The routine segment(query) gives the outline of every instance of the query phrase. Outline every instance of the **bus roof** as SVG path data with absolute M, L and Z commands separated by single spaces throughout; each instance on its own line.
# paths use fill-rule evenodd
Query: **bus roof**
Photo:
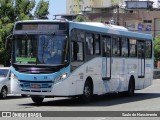
M 107 24 L 96 22 L 75 22 L 69 21 L 70 26 L 70 30 L 72 30 L 74 28 L 83 29 L 85 30 L 98 32 L 111 34 L 115 35 L 119 35 L 129 37 L 136 38 L 145 39 L 152 40 L 153 38 L 151 34 L 147 34 L 136 32 L 130 31 L 129 32 L 127 28 L 120 26 L 113 25 L 109 24 Z M 16 24 L 19 23 L 40 23 L 44 22 L 42 23 L 55 22 L 69 22 L 64 19 L 59 19 L 57 20 L 29 20 L 17 21 Z
M 145 39 L 152 40 L 153 38 L 151 34 L 137 33 L 139 32 L 128 31 L 128 29 L 124 27 L 120 26 L 113 25 L 100 23 L 96 22 L 70 22 L 70 30 L 74 28 L 82 29 L 92 31 L 106 33 L 114 35 L 118 35 L 123 36 L 135 38 Z

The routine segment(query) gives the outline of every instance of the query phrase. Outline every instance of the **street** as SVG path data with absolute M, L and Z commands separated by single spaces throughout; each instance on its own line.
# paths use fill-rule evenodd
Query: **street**
M 131 97 L 126 97 L 122 95 L 112 94 L 107 95 L 103 96 L 98 96 L 94 98 L 94 100 L 89 103 L 85 103 L 85 104 L 80 101 L 76 99 L 64 98 L 45 98 L 44 102 L 40 105 L 38 105 L 32 102 L 31 98 L 29 97 L 24 98 L 19 95 L 15 96 L 10 95 L 4 100 L 0 100 L 0 111 L 50 111 L 159 111 L 160 109 L 160 103 L 159 105 L 160 97 L 160 80 L 156 79 L 158 80 L 153 80 L 153 85 L 145 89 L 136 91 L 135 96 Z M 82 116 L 83 118 L 78 118 L 76 119 L 91 120 L 108 120 L 107 115 L 106 117 L 102 117 L 94 118 L 91 116 L 88 118 Z M 153 118 L 150 117 L 149 120 L 152 119 L 158 119 L 157 117 Z M 136 118 L 137 120 L 141 119 L 145 119 L 142 117 L 140 118 Z M 120 119 L 125 119 L 124 117 L 120 117 Z M 58 119 L 64 119 L 59 117 L 58 117 Z M 68 116 L 67 119 L 71 120 Z M 77 117 L 81 117 L 81 116 L 77 116 Z M 113 119 L 117 119 L 119 118 L 115 118 Z

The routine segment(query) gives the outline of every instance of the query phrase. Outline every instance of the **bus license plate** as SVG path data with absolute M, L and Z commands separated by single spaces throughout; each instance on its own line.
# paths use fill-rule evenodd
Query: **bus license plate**
M 31 88 L 41 88 L 41 85 L 39 84 L 31 84 Z

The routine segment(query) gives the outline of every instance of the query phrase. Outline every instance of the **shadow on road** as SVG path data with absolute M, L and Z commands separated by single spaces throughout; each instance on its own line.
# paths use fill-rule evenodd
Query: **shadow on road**
M 19 104 L 22 106 L 64 106 L 62 107 L 66 106 L 69 107 L 67 106 L 78 107 L 76 106 L 81 107 L 88 106 L 92 107 L 93 105 L 93 107 L 98 106 L 111 106 L 121 104 L 133 102 L 147 100 L 149 99 L 160 98 L 160 93 L 136 93 L 134 96 L 130 97 L 124 97 L 126 96 L 119 94 L 121 95 L 113 94 L 109 94 L 101 96 L 95 96 L 93 100 L 92 101 L 88 103 L 84 103 L 78 99 L 77 98 L 73 98 L 54 100 L 54 98 L 50 98 L 52 99 L 49 101 L 44 101 L 43 103 L 39 104 L 34 103 L 24 104 Z
M 8 96 L 4 99 L 0 99 L 1 100 L 8 100 L 19 99 L 23 99 L 28 97 L 16 96 Z

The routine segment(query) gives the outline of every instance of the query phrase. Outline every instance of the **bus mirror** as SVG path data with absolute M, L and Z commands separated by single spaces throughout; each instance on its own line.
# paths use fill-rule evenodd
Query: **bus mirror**
M 11 34 L 7 36 L 5 42 L 5 49 L 9 48 L 8 47 L 8 40 L 12 40 L 13 38 L 13 34 Z

